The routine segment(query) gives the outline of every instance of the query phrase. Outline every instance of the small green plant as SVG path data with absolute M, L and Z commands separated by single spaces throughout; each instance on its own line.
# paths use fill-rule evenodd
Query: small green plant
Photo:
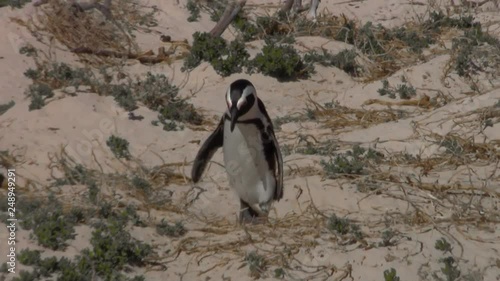
M 37 55 L 37 51 L 32 45 L 28 44 L 28 45 L 23 46 L 19 49 L 19 53 L 25 55 L 29 57 L 32 57 Z M 12 0 L 8 0 L 10 1 Z
M 447 153 L 457 156 L 462 154 L 464 152 L 464 148 L 463 147 L 457 139 L 453 137 L 446 137 L 440 144 L 440 146 L 445 148 Z
M 163 219 L 162 220 L 156 227 L 156 230 L 159 235 L 163 235 L 171 237 L 179 237 L 185 235 L 187 231 L 184 227 L 183 223 L 179 221 L 172 225 L 167 222 Z
M 108 85 L 102 85 L 99 89 L 99 93 L 105 93 L 112 96 L 119 106 L 128 111 L 132 111 L 138 108 L 136 100 L 134 94 L 130 85 L 122 84 L 114 85 L 113 83 Z
M 11 101 L 5 104 L 0 104 L 0 116 L 7 112 L 10 109 L 15 105 L 15 103 L 12 99 Z
M 165 120 L 163 119 L 164 120 L 159 120 L 163 125 L 163 130 L 168 131 L 176 131 L 183 130 L 184 127 L 181 125 L 180 127 L 176 122 L 172 121 Z
M 118 137 L 114 135 L 111 135 L 106 142 L 107 145 L 115 156 L 115 157 L 120 158 L 130 159 L 131 155 L 128 149 L 129 143 L 128 141 L 122 138 Z
M 351 234 L 352 236 L 358 240 L 361 240 L 364 236 L 360 229 L 358 225 L 352 223 L 349 219 L 345 218 L 339 218 L 334 214 L 329 218 L 328 219 L 327 224 L 327 228 L 331 231 L 343 236 L 344 235 Z
M 179 88 L 171 84 L 167 77 L 162 74 L 153 74 L 148 72 L 145 79 L 137 81 L 132 87 L 135 96 L 149 108 L 152 110 L 159 112 L 159 119 L 163 124 L 167 123 L 165 120 L 181 122 L 186 122 L 190 124 L 199 125 L 202 123 L 202 116 L 198 113 L 196 111 L 193 105 L 187 102 L 186 99 L 179 98 Z M 177 128 L 181 129 L 184 127 L 179 127 Z
M 263 273 L 265 272 L 267 265 L 267 263 L 264 257 L 258 254 L 254 251 L 252 251 L 245 256 L 245 260 L 249 267 L 250 272 L 250 276 L 254 278 L 260 278 Z
M 281 279 L 283 279 L 285 275 L 285 272 L 283 268 L 276 268 L 274 271 L 274 278 Z
M 327 177 L 333 179 L 338 177 L 342 175 L 357 175 L 362 174 L 366 171 L 365 166 L 371 161 L 379 162 L 381 158 L 383 158 L 382 154 L 370 148 L 367 150 L 357 145 L 350 150 L 345 153 L 341 153 L 336 155 L 328 161 L 323 160 L 319 163 L 322 165 Z
M 197 21 L 200 17 L 200 9 L 195 0 L 188 0 L 186 6 L 187 10 L 190 12 L 190 16 L 187 19 L 188 22 L 192 22 Z
M 390 86 L 389 82 L 385 79 L 383 80 L 382 81 L 382 88 L 377 90 L 377 91 L 381 96 L 385 96 L 386 95 L 390 98 L 394 99 L 396 98 L 396 94 L 398 94 L 401 99 L 406 99 L 406 100 L 410 99 L 415 96 L 416 96 L 416 90 L 413 86 L 405 84 L 407 83 L 405 82 L 404 84 L 400 84 L 395 87 Z
M 447 252 L 451 253 L 452 249 L 451 244 L 443 237 L 440 239 L 436 240 L 435 245 L 435 249 L 442 251 L 443 253 L 447 253 Z
M 29 106 L 29 111 L 41 109 L 45 105 L 45 101 L 50 98 L 51 98 L 55 95 L 54 94 L 51 88 L 45 84 L 37 83 L 30 85 L 25 94 L 31 98 L 31 102 Z
M 384 280 L 387 281 L 399 281 L 400 279 L 397 275 L 396 269 L 392 268 L 389 270 L 389 269 L 384 271 L 383 276 L 384 274 Z
M 382 234 L 382 240 L 378 245 L 379 247 L 383 247 L 394 246 L 395 244 L 395 242 L 393 240 L 393 239 L 396 235 L 396 231 L 395 233 L 392 229 L 386 229 Z
M 441 269 L 441 273 L 442 272 L 446 279 L 446 281 L 454 281 L 459 279 L 461 273 L 455 260 L 452 256 L 451 256 L 443 258 L 439 260 L 441 264 L 442 262 L 443 266 Z M 440 279 L 439 276 L 438 279 Z

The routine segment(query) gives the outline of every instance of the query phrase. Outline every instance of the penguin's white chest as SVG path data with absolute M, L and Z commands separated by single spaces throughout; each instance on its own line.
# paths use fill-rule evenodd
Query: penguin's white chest
M 263 207 L 270 203 L 273 197 L 276 183 L 273 171 L 269 169 L 265 154 L 260 132 L 254 124 L 244 124 L 240 123 L 236 125 L 233 132 L 230 131 L 230 121 L 226 121 L 224 125 L 224 135 L 223 148 L 224 160 L 226 169 L 231 187 L 235 189 L 238 195 L 242 200 L 251 205 L 258 205 L 262 204 Z

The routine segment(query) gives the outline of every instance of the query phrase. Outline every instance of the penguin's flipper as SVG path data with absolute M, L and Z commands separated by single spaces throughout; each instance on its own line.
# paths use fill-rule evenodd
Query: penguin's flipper
M 269 134 L 271 137 L 274 148 L 274 153 L 275 159 L 277 166 L 276 183 L 276 187 L 274 197 L 275 200 L 279 201 L 283 196 L 283 161 L 281 151 L 272 127 L 270 127 L 269 132 Z
M 218 126 L 212 134 L 208 138 L 203 144 L 196 156 L 194 161 L 192 170 L 191 175 L 193 182 L 198 182 L 206 167 L 216 151 L 223 145 L 224 127 L 224 116 L 223 116 Z
M 268 123 L 266 130 L 267 134 L 271 137 L 271 149 L 275 157 L 273 157 L 277 167 L 277 173 L 275 170 L 276 176 L 276 186 L 275 190 L 274 199 L 278 201 L 283 197 L 283 161 L 281 151 L 277 139 L 275 135 L 273 126 L 272 121 L 268 114 L 262 101 L 258 98 L 258 106 L 260 110 L 264 115 Z

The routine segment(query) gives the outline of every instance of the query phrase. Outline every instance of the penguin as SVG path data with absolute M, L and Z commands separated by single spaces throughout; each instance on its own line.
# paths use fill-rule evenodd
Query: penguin
M 246 79 L 240 79 L 231 83 L 225 95 L 227 110 L 223 115 L 217 127 L 201 146 L 194 160 L 191 177 L 195 184 L 199 181 L 208 163 L 217 150 L 222 146 L 225 167 L 231 188 L 236 191 L 240 201 L 239 223 L 254 223 L 261 222 L 267 218 L 273 201 L 279 201 L 283 196 L 283 163 L 282 156 L 278 142 L 276 138 L 271 120 L 262 101 L 258 98 L 254 85 Z

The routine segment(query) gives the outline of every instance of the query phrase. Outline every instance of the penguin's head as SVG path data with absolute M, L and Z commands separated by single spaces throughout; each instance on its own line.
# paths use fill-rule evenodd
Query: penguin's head
M 226 94 L 226 100 L 229 113 L 231 117 L 231 132 L 233 131 L 237 121 L 240 117 L 246 114 L 254 105 L 257 99 L 256 92 L 255 88 L 251 82 L 245 79 L 240 79 L 233 82 L 230 86 Z

